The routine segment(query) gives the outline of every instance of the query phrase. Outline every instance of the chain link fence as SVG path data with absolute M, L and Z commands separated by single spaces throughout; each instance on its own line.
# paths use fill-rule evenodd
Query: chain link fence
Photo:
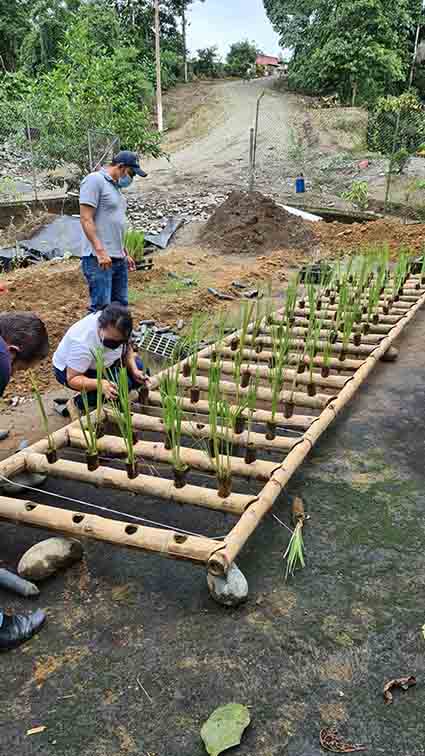
M 291 96 L 285 95 L 285 101 L 290 107 L 284 107 L 282 93 L 265 92 L 258 99 L 255 117 L 251 132 L 248 187 L 287 200 L 294 199 L 296 178 L 302 175 L 305 180 L 307 195 L 298 195 L 299 202 L 318 208 L 323 207 L 359 211 L 391 212 L 408 219 L 425 221 L 425 108 L 374 113 L 361 108 L 338 107 L 330 97 L 329 107 L 318 108 L 316 102 L 306 98 L 304 108 L 299 108 L 299 102 L 291 109 Z
M 71 190 L 77 190 L 82 176 L 90 171 L 97 170 L 101 165 L 110 161 L 120 151 L 120 138 L 111 131 L 93 128 L 85 129 L 76 125 L 74 130 L 64 132 L 47 122 L 44 114 L 28 104 L 23 104 L 19 109 L 8 107 L 7 102 L 0 105 L 0 153 L 2 168 L 0 178 L 0 202 L 7 203 L 32 199 L 39 200 L 47 193 L 62 192 L 65 187 Z

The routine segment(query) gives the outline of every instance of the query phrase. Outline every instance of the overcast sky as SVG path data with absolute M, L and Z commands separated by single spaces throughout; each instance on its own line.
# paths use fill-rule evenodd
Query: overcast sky
M 195 53 L 197 49 L 217 45 L 220 53 L 223 57 L 227 54 L 230 44 L 247 38 L 251 41 L 255 41 L 260 49 L 266 54 L 273 55 L 278 55 L 280 51 L 278 36 L 274 31 L 267 17 L 262 0 L 206 0 L 202 2 L 195 0 L 188 14 L 188 20 L 190 24 L 188 31 L 188 46 L 191 53 Z

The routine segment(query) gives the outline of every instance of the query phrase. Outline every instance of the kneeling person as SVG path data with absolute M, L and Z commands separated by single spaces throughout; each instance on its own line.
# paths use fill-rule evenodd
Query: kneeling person
M 130 390 L 137 388 L 147 380 L 143 370 L 143 363 L 134 353 L 130 343 L 133 326 L 132 316 L 128 308 L 113 302 L 102 311 L 90 314 L 73 325 L 64 336 L 53 357 L 53 366 L 55 375 L 59 383 L 80 393 L 68 402 L 67 407 L 72 421 L 82 415 L 83 407 L 81 392 L 87 392 L 89 406 L 94 409 L 97 398 L 96 351 L 100 346 L 103 350 L 105 367 L 112 380 L 102 379 L 103 396 L 108 400 L 117 398 L 117 389 L 115 380 L 118 376 L 118 371 L 122 364 L 127 367 Z

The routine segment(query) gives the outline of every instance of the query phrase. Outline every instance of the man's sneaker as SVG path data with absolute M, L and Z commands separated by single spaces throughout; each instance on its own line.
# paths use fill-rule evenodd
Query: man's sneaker
M 46 616 L 42 610 L 38 610 L 30 615 L 4 615 L 2 623 L 0 627 L 0 651 L 6 651 L 17 647 L 23 643 L 31 639 L 41 628 L 45 622 Z

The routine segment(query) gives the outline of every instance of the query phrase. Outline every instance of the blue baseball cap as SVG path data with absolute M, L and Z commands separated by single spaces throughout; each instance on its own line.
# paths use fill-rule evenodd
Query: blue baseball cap
M 121 164 L 127 166 L 132 169 L 135 174 L 146 178 L 148 174 L 142 170 L 140 166 L 138 157 L 136 153 L 124 150 L 119 152 L 113 157 L 112 164 L 116 165 Z

